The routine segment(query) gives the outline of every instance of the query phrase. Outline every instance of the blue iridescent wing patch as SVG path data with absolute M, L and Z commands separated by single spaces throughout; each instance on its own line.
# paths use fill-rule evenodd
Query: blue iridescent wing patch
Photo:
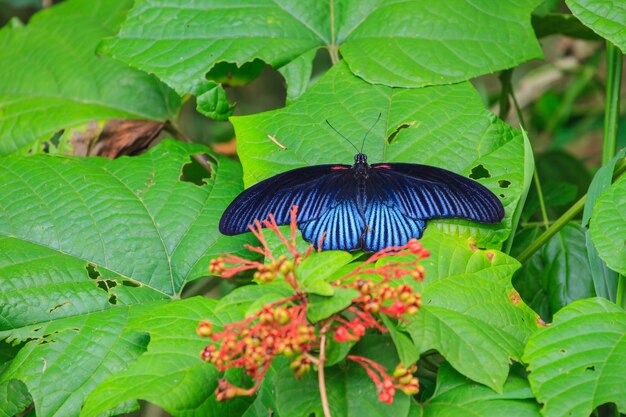
M 359 212 L 355 199 L 346 199 L 342 201 L 338 201 L 336 205 L 325 212 L 320 218 L 299 224 L 299 228 L 304 239 L 312 243 L 316 248 L 320 247 L 320 240 L 324 237 L 321 245 L 321 249 L 326 250 L 345 250 L 352 251 L 361 248 L 361 237 L 363 233 L 365 223 Z
M 419 219 L 413 219 L 401 213 L 397 206 L 391 203 L 378 199 L 368 202 L 365 212 L 365 218 L 367 226 L 364 231 L 362 246 L 364 250 L 368 251 L 375 252 L 387 247 L 404 245 L 412 238 L 420 238 L 426 226 L 426 221 Z

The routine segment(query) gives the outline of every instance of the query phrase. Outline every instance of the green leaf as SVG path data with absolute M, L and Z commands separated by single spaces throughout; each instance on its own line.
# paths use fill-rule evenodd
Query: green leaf
M 218 403 L 214 395 L 218 374 L 215 368 L 201 361 L 199 353 L 209 343 L 195 334 L 195 328 L 200 320 L 208 319 L 215 325 L 220 326 L 220 318 L 212 312 L 217 301 L 197 297 L 190 299 L 173 302 L 159 308 L 136 314 L 128 323 L 127 330 L 149 331 L 150 339 L 149 350 L 125 369 L 110 376 L 95 389 L 88 398 L 80 416 L 97 416 L 104 412 L 128 401 L 142 399 L 157 405 L 173 415 L 232 415 L 223 408 L 244 408 L 248 400 L 238 404 Z
M 459 374 L 449 364 L 445 363 L 438 369 L 436 393 L 422 407 L 422 417 L 466 416 L 487 417 L 499 417 L 508 415 L 518 417 L 540 417 L 539 406 L 535 401 L 527 381 L 523 378 L 513 374 L 509 375 L 503 387 L 503 393 L 497 393 L 490 389 L 475 383 Z
M 581 299 L 596 296 L 588 258 L 585 237 L 585 231 L 577 224 L 571 223 L 566 225 L 556 234 L 517 271 L 513 281 L 516 289 L 520 292 L 522 299 L 547 322 L 551 321 L 554 314 L 569 303 Z
M 306 292 L 324 296 L 331 296 L 334 292 L 333 286 L 328 282 L 341 277 L 334 276 L 335 272 L 353 260 L 353 255 L 348 252 L 342 251 L 325 251 L 323 252 L 313 252 L 298 266 L 297 273 L 297 279 L 302 290 Z
M 589 186 L 587 193 L 587 199 L 585 202 L 581 224 L 582 227 L 588 227 L 589 221 L 591 218 L 594 206 L 598 198 L 602 192 L 611 186 L 616 163 L 622 158 L 626 157 L 626 149 L 622 149 L 607 163 L 600 167 L 594 176 Z
M 409 405 L 409 398 L 401 392 L 397 392 L 392 404 L 383 403 L 379 401 L 375 386 L 361 366 L 349 360 L 347 366 L 335 366 L 325 369 L 325 379 L 330 409 L 333 416 L 352 417 L 366 416 L 371 417 L 384 417 L 388 416 L 401 417 L 408 415 Z M 276 399 L 277 410 L 279 415 L 293 417 L 308 417 L 313 413 L 319 417 L 323 416 L 318 383 L 318 375 L 314 372 L 310 372 L 301 379 L 296 381 L 293 372 L 289 368 L 285 368 L 277 374 L 275 381 Z M 369 358 L 387 367 L 388 372 L 392 372 L 399 359 L 395 354 L 391 340 L 387 337 L 370 336 L 363 339 L 360 349 L 353 353 Z
M 219 84 L 209 81 L 199 84 L 194 92 L 197 97 L 197 110 L 208 117 L 218 120 L 225 121 L 231 116 L 234 110 L 234 105 L 229 104 L 224 88 Z
M 444 3 L 433 0 L 393 1 L 372 0 L 365 2 L 349 1 L 294 1 L 246 0 L 233 6 L 226 2 L 197 1 L 191 8 L 183 1 L 150 0 L 136 3 L 118 34 L 102 42 L 100 50 L 147 72 L 154 73 L 182 94 L 192 92 L 195 86 L 214 65 L 223 62 L 241 64 L 260 59 L 278 69 L 294 61 L 304 75 L 316 50 L 326 47 L 336 55 L 337 47 L 354 72 L 368 82 L 410 87 L 458 82 L 483 74 L 514 66 L 529 59 L 541 57 L 541 50 L 530 25 L 530 14 L 537 0 L 505 1 L 494 8 L 491 0 L 477 0 L 471 3 L 461 0 L 450 0 Z M 298 76 L 295 91 L 300 91 L 305 76 Z M 295 81 L 290 73 L 287 81 Z
M 294 295 L 293 289 L 284 281 L 279 281 L 265 284 L 254 284 L 242 286 L 237 288 L 221 298 L 217 307 L 216 312 L 224 323 L 230 323 L 240 321 L 259 310 L 266 303 L 270 303 Z M 257 301 L 262 299 L 262 303 Z
M 521 131 L 524 143 L 524 155 L 523 178 L 523 183 L 521 189 L 521 198 L 519 200 L 512 216 L 512 228 L 509 236 L 503 246 L 503 251 L 508 254 L 511 254 L 511 251 L 516 234 L 530 190 L 535 170 L 535 163 L 533 150 L 526 132 L 523 128 Z
M 95 387 L 112 373 L 122 370 L 146 351 L 150 338 L 147 333 L 126 328 L 130 312 L 130 307 L 121 307 L 98 313 L 71 317 L 28 328 L 27 338 L 32 340 L 23 347 L 0 381 L 4 383 L 15 379 L 24 382 L 32 396 L 37 416 L 77 416 L 84 400 Z
M 369 84 L 351 74 L 344 64 L 338 64 L 296 101 L 284 109 L 249 116 L 232 118 L 237 134 L 239 155 L 244 166 L 245 184 L 249 185 L 286 170 L 309 165 L 328 163 L 351 163 L 355 152 L 351 145 L 325 124 L 326 120 L 351 140 L 359 143 L 381 112 L 381 120 L 374 128 L 365 142 L 364 151 L 372 162 L 390 161 L 419 163 L 443 167 L 467 176 L 478 177 L 473 172 L 487 169 L 488 177 L 477 179 L 501 198 L 506 210 L 505 220 L 499 225 L 488 225 L 454 219 L 432 221 L 428 231 L 434 224 L 450 233 L 465 237 L 472 236 L 480 245 L 499 246 L 510 234 L 512 213 L 521 199 L 524 177 L 524 143 L 521 134 L 484 109 L 480 97 L 469 83 L 418 89 L 397 89 Z M 269 134 L 287 148 L 283 149 L 269 139 Z
M 208 157 L 211 174 L 202 187 L 179 179 L 191 155 L 209 153 L 204 146 L 165 141 L 142 156 L 112 160 L 99 158 L 55 157 L 47 155 L 0 157 L 0 180 L 7 193 L 0 196 L 0 302 L 0 338 L 27 342 L 0 381 L 21 380 L 28 386 L 38 416 L 76 416 L 88 394 L 113 373 L 125 369 L 145 352 L 151 328 L 131 325 L 140 313 L 172 329 L 172 336 L 189 337 L 177 332 L 176 318 L 164 321 L 168 309 L 162 310 L 163 303 L 179 297 L 182 288 L 188 280 L 207 274 L 209 257 L 225 252 L 237 252 L 245 240 L 238 238 L 225 239 L 218 234 L 217 225 L 221 212 L 241 189 L 240 167 L 229 159 Z M 136 402 L 124 402 L 118 410 L 128 411 Z M 189 318 L 189 322 L 203 318 L 204 313 Z M 197 349 L 187 355 L 199 355 Z M 175 365 L 174 355 L 170 364 Z
M 402 364 L 408 367 L 419 359 L 420 353 L 408 335 L 400 329 L 394 321 L 385 315 L 381 315 L 381 317 L 386 328 L 387 328 L 392 339 L 399 357 Z
M 311 77 L 313 65 L 313 60 L 316 54 L 316 50 L 310 50 L 292 61 L 288 64 L 278 69 L 278 70 L 285 79 L 287 83 L 287 103 L 290 103 L 302 95 L 307 88 Z
M 417 87 L 463 81 L 479 75 L 509 68 L 529 59 L 542 57 L 542 52 L 530 25 L 530 14 L 538 2 L 534 0 L 506 1 L 495 3 L 489 0 L 440 2 L 435 0 L 381 2 L 363 21 L 362 11 L 351 13 L 349 27 L 361 21 L 350 33 L 340 28 L 338 35 L 339 43 L 346 37 L 340 51 L 354 73 L 369 82 L 404 87 Z
M 536 328 L 536 315 L 522 302 L 510 282 L 511 275 L 519 266 L 516 260 L 500 252 L 479 250 L 465 242 L 438 231 L 422 238 L 422 243 L 430 252 L 430 257 L 421 263 L 426 270 L 426 277 L 423 283 L 412 283 L 422 295 L 423 306 L 417 314 L 405 326 L 421 354 L 433 348 L 438 350 L 458 372 L 501 393 L 509 371 L 510 359 L 519 360 L 528 337 Z
M 573 14 L 596 33 L 612 42 L 622 50 L 626 54 L 626 5 L 624 2 L 611 0 L 566 0 L 566 3 Z
M 94 51 L 100 40 L 116 31 L 132 4 L 131 0 L 112 1 L 100 0 L 72 0 L 35 14 L 26 27 L 6 28 L 0 32 L 0 66 L 3 70 L 3 75 L 0 79 L 0 155 L 5 155 L 30 146 L 37 140 L 46 139 L 59 130 L 94 120 L 125 118 L 165 121 L 180 108 L 180 99 L 170 90 L 153 77 L 108 57 L 97 57 Z
M 359 296 L 359 292 L 355 289 L 351 288 L 342 288 L 336 287 L 332 296 L 321 296 L 313 294 L 309 297 L 309 305 L 307 317 L 311 322 L 317 322 L 341 311 L 351 305 L 353 299 L 357 298 Z
M 618 274 L 614 271 L 608 268 L 605 262 L 601 259 L 595 246 L 592 241 L 590 232 L 588 229 L 585 234 L 588 257 L 595 289 L 597 295 L 615 301 L 618 279 Z M 583 227 L 587 227 L 592 215 L 593 208 L 598 197 L 603 191 L 611 186 L 615 166 L 618 160 L 626 155 L 626 149 L 623 149 L 615 155 L 613 159 L 601 167 L 594 176 L 587 193 L 587 199 L 585 203 L 581 225 Z
M 588 417 L 596 406 L 610 402 L 615 403 L 622 413 L 626 411 L 626 339 L 626 314 L 623 309 L 602 298 L 593 298 L 572 303 L 556 314 L 552 325 L 537 333 L 530 338 L 524 354 L 524 361 L 529 364 L 529 379 L 531 386 L 539 401 L 545 405 L 541 413 L 547 417 Z
M 14 379 L 0 384 L 0 417 L 11 417 L 18 415 L 26 409 L 32 402 L 31 396 L 29 394 L 26 385 L 22 382 Z
M 606 263 L 608 267 L 623 275 L 626 273 L 626 175 L 622 175 L 612 186 L 604 191 L 598 198 L 594 207 L 590 225 L 590 231 L 591 237 L 601 259 Z

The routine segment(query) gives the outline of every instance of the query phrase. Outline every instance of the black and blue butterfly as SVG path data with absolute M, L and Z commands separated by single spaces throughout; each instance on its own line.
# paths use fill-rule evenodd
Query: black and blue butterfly
M 256 219 L 266 219 L 271 212 L 279 225 L 290 223 L 290 210 L 294 205 L 298 206 L 297 223 L 304 239 L 317 247 L 324 234 L 321 250 L 361 250 L 374 252 L 390 246 L 405 245 L 409 239 L 422 237 L 428 219 L 447 218 L 461 218 L 483 223 L 498 223 L 504 218 L 504 208 L 499 199 L 487 188 L 473 180 L 447 170 L 431 166 L 406 163 L 386 163 L 368 164 L 366 155 L 359 151 L 355 156 L 353 165 L 317 165 L 287 171 L 264 180 L 243 191 L 228 207 L 222 215 L 219 226 L 220 232 L 225 235 L 236 235 L 249 231 L 248 227 Z

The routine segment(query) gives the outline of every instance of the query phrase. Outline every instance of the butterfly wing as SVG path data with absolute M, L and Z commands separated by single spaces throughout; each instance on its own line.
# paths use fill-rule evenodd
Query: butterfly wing
M 271 212 L 274 216 L 277 224 L 288 224 L 290 220 L 290 210 L 294 204 L 298 206 L 298 212 L 297 219 L 299 223 L 319 218 L 330 209 L 337 205 L 339 201 L 344 199 L 340 196 L 353 177 L 349 165 L 316 165 L 287 171 L 262 181 L 245 190 L 227 207 L 220 220 L 219 228 L 221 233 L 227 235 L 235 235 L 249 231 L 248 226 L 256 220 L 266 219 Z
M 362 246 L 365 251 L 375 252 L 387 247 L 404 245 L 412 238 L 420 238 L 426 226 L 426 221 L 421 219 L 414 219 L 404 215 L 394 203 L 394 202 L 388 199 L 384 199 L 385 195 L 378 195 L 379 198 L 373 198 L 369 200 L 365 210 L 365 216 L 366 226 L 362 241 Z
M 355 250 L 361 248 L 361 238 L 364 232 L 365 225 L 363 213 L 363 205 L 359 197 L 359 186 L 352 173 L 342 178 L 335 184 L 338 192 L 334 194 L 333 200 L 328 205 L 326 210 L 320 217 L 298 224 L 304 239 L 312 243 L 316 247 L 325 250 Z M 319 244 L 323 236 L 323 242 Z
M 399 163 L 388 164 L 373 164 L 370 170 L 368 192 L 371 198 L 377 198 L 395 206 L 400 213 L 414 219 L 449 218 L 461 218 L 484 223 L 498 223 L 504 218 L 504 209 L 499 199 L 488 189 L 477 182 L 465 177 L 444 169 L 423 165 Z

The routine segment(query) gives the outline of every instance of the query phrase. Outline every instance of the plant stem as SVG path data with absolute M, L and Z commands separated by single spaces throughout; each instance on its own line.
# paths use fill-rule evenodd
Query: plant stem
M 318 368 L 318 380 L 320 395 L 322 406 L 323 412 L 325 417 L 332 417 L 330 411 L 326 387 L 325 381 L 324 370 L 325 360 L 326 362 L 325 354 L 326 332 L 327 332 L 329 323 L 321 327 L 320 334 L 320 351 L 317 364 Z
M 339 62 L 338 46 L 336 44 L 335 21 L 334 4 L 334 0 L 330 0 L 330 21 L 331 39 L 331 43 L 327 48 L 329 52 L 330 58 L 333 65 Z
M 545 231 L 524 250 L 517 258 L 519 262 L 523 263 L 527 260 L 554 235 L 559 231 L 583 209 L 587 198 L 587 194 L 585 194 L 561 216 L 553 222 L 551 226 Z M 615 173 L 613 177 L 614 181 L 626 172 L 626 157 L 617 163 L 615 169 Z M 624 299 L 624 293 L 619 294 L 619 281 L 618 283 L 618 288 L 617 299 Z M 621 289 L 625 290 L 624 282 Z
M 540 208 L 542 216 L 543 226 L 548 230 L 550 223 L 548 217 L 546 208 L 543 196 L 541 184 L 539 179 L 537 170 L 535 165 L 533 176 L 533 180 L 537 191 Z
M 542 217 L 543 224 L 546 230 L 549 228 L 549 221 L 542 191 L 541 183 L 539 179 L 538 173 L 535 165 L 533 169 L 533 181 L 537 191 L 539 204 Z M 528 131 L 525 122 L 522 111 L 516 98 L 514 92 L 512 88 L 510 88 L 509 93 L 513 102 L 520 124 L 524 130 Z
M 586 194 L 573 205 L 546 230 L 523 251 L 517 258 L 520 263 L 524 263 L 542 246 L 554 235 L 559 231 L 583 209 L 587 198 Z
M 604 124 L 604 140 L 602 152 L 602 164 L 609 162 L 614 156 L 616 149 L 619 120 L 620 98 L 620 93 L 622 69 L 622 52 L 610 42 L 606 40 L 606 62 L 607 72 L 606 95 L 606 100 Z
M 605 108 L 604 129 L 602 155 L 602 164 L 609 162 L 613 157 L 616 151 L 619 122 L 620 104 L 620 93 L 622 73 L 622 52 L 608 40 L 606 42 L 606 67 L 607 74 Z M 618 282 L 616 296 L 616 304 L 626 308 L 626 277 L 620 274 L 618 277 Z

